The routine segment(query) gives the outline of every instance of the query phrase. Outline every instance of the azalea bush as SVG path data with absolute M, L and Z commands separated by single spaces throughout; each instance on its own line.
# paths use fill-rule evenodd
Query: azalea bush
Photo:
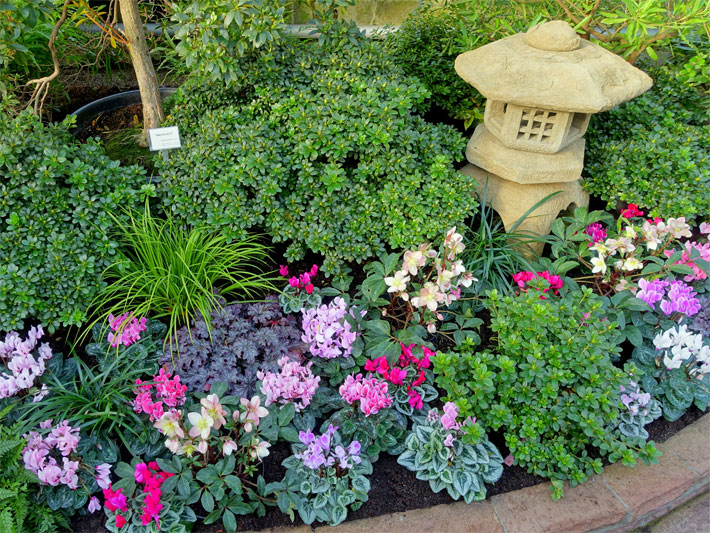
M 455 170 L 454 162 L 461 159 L 465 141 L 452 127 L 427 123 L 420 114 L 428 92 L 417 80 L 406 76 L 379 44 L 360 37 L 350 28 L 336 24 L 321 43 L 295 43 L 273 50 L 273 61 L 253 63 L 245 79 L 233 93 L 215 107 L 204 97 L 205 107 L 196 111 L 202 120 L 177 115 L 173 124 L 180 126 L 184 147 L 160 165 L 162 201 L 180 223 L 218 227 L 228 239 L 244 239 L 252 226 L 263 227 L 275 242 L 288 242 L 287 261 L 302 259 L 308 249 L 324 256 L 322 268 L 327 274 L 343 274 L 347 263 L 364 261 L 383 252 L 387 246 L 398 248 L 413 246 L 427 238 L 440 238 L 449 228 L 477 210 L 473 179 Z M 192 105 L 191 90 L 189 84 L 177 98 Z M 391 157 L 395 145 L 399 155 Z
M 613 462 L 620 460 L 627 465 L 634 465 L 637 459 L 652 463 L 658 454 L 653 444 L 624 435 L 614 427 L 624 409 L 619 396 L 620 387 L 628 382 L 624 371 L 612 365 L 611 356 L 619 353 L 618 325 L 607 318 L 602 300 L 589 289 L 573 290 L 556 296 L 543 292 L 550 282 L 539 280 L 529 282 L 529 289 L 514 296 L 503 297 L 493 290 L 485 304 L 491 314 L 491 327 L 498 336 L 494 354 L 490 349 L 477 352 L 464 345 L 459 352 L 438 353 L 433 362 L 438 384 L 447 392 L 446 400 L 456 402 L 463 416 L 476 415 L 484 428 L 503 430 L 506 443 L 516 462 L 531 472 L 551 479 L 554 498 L 562 497 L 562 480 L 568 480 L 573 486 L 602 471 L 601 458 L 591 458 L 588 450 L 592 446 Z
M 649 69 L 649 73 L 654 80 L 654 87 L 644 94 L 612 110 L 592 118 L 587 136 L 584 176 L 584 189 L 606 201 L 610 209 L 619 201 L 637 204 L 651 216 L 667 218 L 684 216 L 689 222 L 698 222 L 710 217 L 710 200 L 705 192 L 710 184 L 710 171 L 707 164 L 707 154 L 710 149 L 710 129 L 707 125 L 708 113 L 707 94 L 700 88 L 695 86 L 670 66 Z
M 101 147 L 94 140 L 80 145 L 69 133 L 70 120 L 46 126 L 30 112 L 24 112 L 13 118 L 4 115 L 0 123 L 0 265 L 0 332 L 23 329 L 25 319 L 31 318 L 42 324 L 51 334 L 60 326 L 78 325 L 86 322 L 89 305 L 102 288 L 100 273 L 117 258 L 118 240 L 110 234 L 114 226 L 126 223 L 120 209 L 139 205 L 142 186 L 145 182 L 145 172 L 138 167 L 124 167 L 106 157 Z

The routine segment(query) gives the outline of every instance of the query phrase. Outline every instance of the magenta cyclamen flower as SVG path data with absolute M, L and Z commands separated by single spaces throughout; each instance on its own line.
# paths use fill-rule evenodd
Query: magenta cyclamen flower
M 299 411 L 308 406 L 318 387 L 320 376 L 314 376 L 310 370 L 312 363 L 303 366 L 299 362 L 290 360 L 288 355 L 277 360 L 282 370 L 278 373 L 258 371 L 257 376 L 262 382 L 261 391 L 266 397 L 265 405 L 268 407 L 271 403 L 294 403 L 295 409 Z
M 360 409 L 365 416 L 377 413 L 380 409 L 392 406 L 393 401 L 391 397 L 388 393 L 388 386 L 387 381 L 378 379 L 374 377 L 364 378 L 361 373 L 356 376 L 349 375 L 339 389 L 340 395 L 347 403 L 351 405 L 356 402 L 359 402 Z
M 594 243 L 600 242 L 605 240 L 607 236 L 607 233 L 600 223 L 593 223 L 586 227 L 585 233 L 591 237 L 592 243 L 590 243 L 590 247 Z
M 349 311 L 352 315 L 352 310 L 348 311 L 346 302 L 338 296 L 330 304 L 308 309 L 302 309 L 302 327 L 304 331 L 302 341 L 309 344 L 311 353 L 315 356 L 328 359 L 341 356 L 348 357 L 352 351 L 352 345 L 356 339 L 357 335 L 345 318 Z
M 112 314 L 109 314 L 109 324 L 114 333 L 108 333 L 108 342 L 113 347 L 117 347 L 120 343 L 127 347 L 136 342 L 140 339 L 140 333 L 146 329 L 146 318 L 144 317 L 139 320 L 134 317 L 131 313 L 125 313 L 116 317 Z

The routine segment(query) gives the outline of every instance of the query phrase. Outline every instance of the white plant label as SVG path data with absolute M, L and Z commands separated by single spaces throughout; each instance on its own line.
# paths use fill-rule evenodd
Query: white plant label
M 175 126 L 171 127 L 148 129 L 149 137 L 149 147 L 151 151 L 174 149 L 181 148 L 180 136 L 178 127 Z

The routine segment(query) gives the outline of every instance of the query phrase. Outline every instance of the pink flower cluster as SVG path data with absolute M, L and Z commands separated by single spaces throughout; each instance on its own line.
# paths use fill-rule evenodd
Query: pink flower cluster
M 0 374 L 0 399 L 8 398 L 22 391 L 27 390 L 35 385 L 35 380 L 43 374 L 46 368 L 45 362 L 52 358 L 52 353 L 48 343 L 42 343 L 37 350 L 36 358 L 32 353 L 37 344 L 37 340 L 41 338 L 44 333 L 41 326 L 31 327 L 27 334 L 27 338 L 23 342 L 17 332 L 11 332 L 6 335 L 4 342 L 0 342 L 0 361 L 12 374 L 4 373 Z M 44 386 L 33 396 L 33 402 L 37 402 L 47 394 L 48 389 Z
M 71 460 L 70 455 L 75 452 L 80 441 L 79 428 L 71 428 L 66 420 L 54 427 L 45 439 L 35 430 L 24 436 L 27 442 L 22 452 L 23 461 L 26 469 L 35 473 L 41 482 L 53 486 L 63 484 L 74 490 L 78 488 L 79 479 L 77 472 L 80 465 L 79 461 Z M 52 423 L 51 419 L 40 424 L 40 428 L 48 430 Z M 61 456 L 62 462 L 61 467 L 51 452 Z
M 163 509 L 163 505 L 160 500 L 162 496 L 161 487 L 164 481 L 175 475 L 161 470 L 156 462 L 152 461 L 147 464 L 143 462 L 136 465 L 134 476 L 137 483 L 144 485 L 143 491 L 146 495 L 143 505 L 141 517 L 142 526 L 146 526 L 154 520 L 158 530 L 160 530 L 159 517 L 159 513 Z
M 630 203 L 624 211 L 622 211 L 621 216 L 627 219 L 644 216 L 644 212 L 639 210 L 638 206 L 636 204 Z
M 349 323 L 345 318 L 349 311 L 353 317 L 353 310 L 348 311 L 347 305 L 344 299 L 337 296 L 330 304 L 302 310 L 302 327 L 304 331 L 301 340 L 309 345 L 310 352 L 315 356 L 327 359 L 343 356 L 348 357 L 352 352 L 352 346 L 357 336 L 357 331 L 353 330 Z M 364 317 L 365 310 L 361 313 Z
M 297 412 L 308 406 L 319 385 L 320 377 L 312 374 L 311 369 L 312 363 L 303 365 L 297 361 L 290 360 L 288 356 L 284 356 L 277 361 L 281 368 L 279 373 L 258 371 L 257 375 L 258 379 L 262 380 L 261 391 L 266 397 L 265 407 L 277 402 L 282 404 L 293 403 Z
M 686 275 L 683 279 L 687 282 L 691 282 L 697 280 L 703 280 L 707 279 L 707 275 L 701 268 L 696 265 L 690 257 L 694 249 L 699 253 L 699 258 L 707 262 L 710 262 L 710 243 L 706 243 L 703 245 L 693 241 L 689 241 L 684 243 L 680 260 L 676 261 L 675 264 L 683 264 L 688 266 L 693 269 L 693 274 Z M 675 252 L 675 250 L 665 250 L 664 253 L 667 257 L 671 257 Z
M 388 393 L 388 386 L 386 381 L 380 380 L 376 377 L 364 378 L 361 373 L 356 376 L 349 375 L 339 389 L 340 396 L 350 405 L 356 402 L 359 402 L 360 409 L 366 417 L 376 413 L 380 410 L 391 406 L 393 402 L 392 398 Z
M 139 320 L 134 317 L 131 313 L 125 313 L 116 317 L 112 314 L 109 314 L 109 324 L 114 333 L 108 333 L 108 342 L 114 348 L 121 344 L 127 347 L 136 342 L 140 339 L 140 333 L 146 329 L 146 318 L 144 317 Z
M 545 271 L 536 273 L 528 271 L 523 271 L 518 273 L 513 276 L 513 280 L 522 290 L 526 290 L 526 283 L 537 278 L 545 279 L 549 283 L 549 287 L 543 289 L 543 293 L 547 293 L 551 288 L 556 296 L 559 292 L 559 289 L 563 287 L 563 282 L 561 276 L 551 274 L 546 269 Z M 540 299 L 546 299 L 546 296 L 542 295 L 541 294 Z
M 184 404 L 186 399 L 185 394 L 188 386 L 180 384 L 180 377 L 176 374 L 172 379 L 170 373 L 161 368 L 158 375 L 154 375 L 154 384 L 150 383 L 146 383 L 139 379 L 135 379 L 137 387 L 134 391 L 136 398 L 133 403 L 133 408 L 136 413 L 145 413 L 149 415 L 152 422 L 162 417 L 164 413 L 163 404 L 171 410 L 175 409 L 179 406 Z M 155 386 L 156 400 L 154 403 L 151 390 Z
M 293 276 L 288 279 L 289 285 L 297 291 L 303 289 L 308 294 L 313 294 L 314 287 L 312 280 L 317 274 L 318 270 L 318 266 L 314 264 L 309 271 L 303 273 L 298 276 Z M 288 277 L 289 275 L 288 267 L 284 265 L 280 265 L 279 272 L 281 276 Z
M 127 499 L 120 488 L 114 491 L 110 485 L 109 488 L 103 490 L 103 493 L 105 502 L 104 504 L 106 509 L 112 512 L 116 512 L 115 521 L 115 526 L 120 530 L 126 523 L 126 518 L 119 513 L 122 512 L 128 512 Z
M 413 344 L 406 346 L 401 343 L 401 354 L 397 366 L 390 367 L 385 357 L 379 357 L 372 360 L 368 360 L 365 364 L 365 370 L 378 373 L 386 380 L 390 383 L 397 386 L 407 386 L 407 391 L 409 398 L 408 403 L 412 408 L 419 409 L 423 408 L 423 403 L 420 393 L 415 390 L 416 387 L 424 383 L 426 379 L 426 375 L 425 370 L 431 366 L 430 357 L 437 353 L 424 346 L 421 347 L 424 354 L 421 358 L 417 358 L 412 353 L 412 349 L 417 345 Z M 411 374 L 412 379 L 406 383 Z
M 607 237 L 607 233 L 600 223 L 593 223 L 588 225 L 585 231 L 585 233 L 591 237 L 591 241 L 589 244 L 590 247 L 594 243 L 600 242 L 604 241 Z

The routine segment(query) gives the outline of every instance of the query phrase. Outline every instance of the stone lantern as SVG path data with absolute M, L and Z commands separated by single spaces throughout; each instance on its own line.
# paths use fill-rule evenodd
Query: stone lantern
M 483 124 L 477 126 L 466 150 L 469 164 L 461 171 L 476 178 L 480 191 L 488 181 L 488 197 L 508 230 L 530 208 L 551 193 L 560 192 L 538 208 L 519 226 L 520 230 L 546 235 L 554 218 L 570 205 L 588 206 L 588 196 L 579 183 L 584 161 L 584 136 L 592 113 L 608 110 L 647 91 L 652 85 L 651 78 L 619 57 L 599 46 L 583 39 L 564 21 L 552 21 L 532 27 L 528 32 L 511 36 L 458 56 L 455 63 L 457 73 L 487 98 Z

